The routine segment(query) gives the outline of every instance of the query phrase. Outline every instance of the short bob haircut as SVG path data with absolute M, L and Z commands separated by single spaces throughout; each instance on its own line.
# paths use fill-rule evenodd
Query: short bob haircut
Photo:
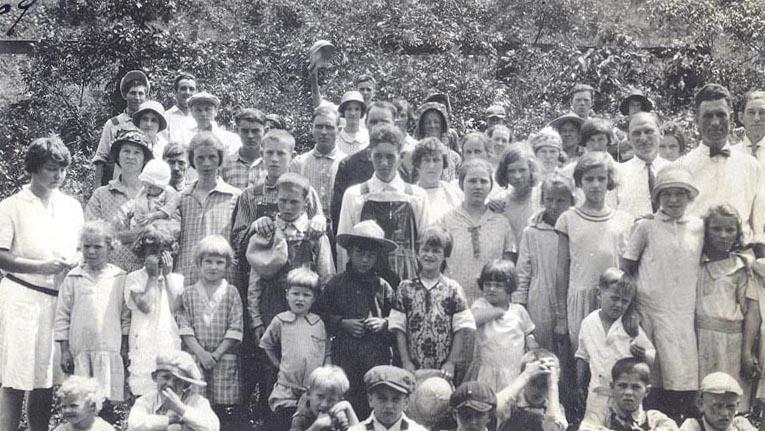
M 426 228 L 419 236 L 417 242 L 417 249 L 424 246 L 439 247 L 443 248 L 445 258 L 450 258 L 453 247 L 453 238 L 450 232 L 449 232 L 443 227 L 438 225 L 434 225 Z
M 603 168 L 607 173 L 608 179 L 607 186 L 607 190 L 612 190 L 617 186 L 616 177 L 616 173 L 613 158 L 606 152 L 588 152 L 579 159 L 575 167 L 573 175 L 576 187 L 581 188 L 582 186 L 582 178 L 587 171 L 597 168 Z
M 319 106 L 314 109 L 312 116 L 312 123 L 318 116 L 324 116 L 329 117 L 334 119 L 334 124 L 337 125 L 338 121 L 338 111 L 328 106 Z
M 484 159 L 475 158 L 467 161 L 461 164 L 458 171 L 458 182 L 461 189 L 464 190 L 464 180 L 468 172 L 472 169 L 483 169 L 487 174 L 490 180 L 490 184 L 493 189 L 494 178 L 493 180 L 493 170 L 492 166 L 488 161 Z
M 729 108 L 733 108 L 731 100 L 731 94 L 727 88 L 717 83 L 710 83 L 703 86 L 694 96 L 694 107 L 698 113 L 701 103 L 705 101 L 710 101 L 725 100 Z
M 517 290 L 519 284 L 515 265 L 511 260 L 503 259 L 496 259 L 485 264 L 482 269 L 480 275 L 477 280 L 478 285 L 481 290 L 484 290 L 484 283 L 490 281 L 503 283 L 506 293 L 510 294 Z
M 112 224 L 102 220 L 98 219 L 85 222 L 80 233 L 80 244 L 86 235 L 92 235 L 100 237 L 104 239 L 104 241 L 109 249 L 113 248 L 116 237 L 116 233 Z
M 316 298 L 321 292 L 320 279 L 318 274 L 307 267 L 301 266 L 290 271 L 287 275 L 287 291 L 292 287 L 298 286 L 310 289 Z
M 399 128 L 393 125 L 381 124 L 376 126 L 370 131 L 369 142 L 369 148 L 372 149 L 382 143 L 389 143 L 395 145 L 398 151 L 401 150 L 403 143 L 403 135 Z
M 585 147 L 588 140 L 592 137 L 599 134 L 603 134 L 607 136 L 609 146 L 613 144 L 615 140 L 613 133 L 613 124 L 607 120 L 599 118 L 590 118 L 585 121 L 580 130 L 580 139 L 579 146 Z
M 76 375 L 72 375 L 65 380 L 57 390 L 56 395 L 60 400 L 68 396 L 72 396 L 79 400 L 82 400 L 93 407 L 96 414 L 101 410 L 105 397 L 100 388 L 100 384 L 95 378 Z
M 191 80 L 195 82 L 195 86 L 197 80 L 195 76 L 192 74 L 185 72 L 181 72 L 175 77 L 173 85 L 174 91 L 178 91 L 178 86 L 180 81 L 185 79 L 186 80 Z
M 194 154 L 196 150 L 205 147 L 213 148 L 217 152 L 219 160 L 218 161 L 218 166 L 221 166 L 224 160 L 225 148 L 221 140 L 210 131 L 203 131 L 194 135 L 189 143 L 188 154 L 188 160 L 191 167 L 195 169 L 194 158 Z
M 553 190 L 562 191 L 568 194 L 571 200 L 571 206 L 575 205 L 576 200 L 575 195 L 575 187 L 571 179 L 556 172 L 543 181 L 540 186 L 540 193 L 542 201 L 544 201 L 545 195 Z
M 445 145 L 438 139 L 434 137 L 429 137 L 421 140 L 417 143 L 412 154 L 412 163 L 415 168 L 419 168 L 424 157 L 429 156 L 440 157 L 443 162 L 443 168 L 446 169 L 448 165 L 448 151 Z
M 195 248 L 194 259 L 194 263 L 198 266 L 200 266 L 204 258 L 209 256 L 222 257 L 226 258 L 227 264 L 230 266 L 234 258 L 234 253 L 227 239 L 220 235 L 208 235 L 201 240 Z
M 261 147 L 265 148 L 267 144 L 272 142 L 278 144 L 283 144 L 288 147 L 290 152 L 294 151 L 295 147 L 295 139 L 292 134 L 287 131 L 283 129 L 270 129 L 263 137 L 261 143 Z
M 287 172 L 280 176 L 276 183 L 277 190 L 285 189 L 292 190 L 300 190 L 304 198 L 307 197 L 311 186 L 307 178 L 297 173 L 291 172 Z
M 637 375 L 640 381 L 646 385 L 650 385 L 651 375 L 651 370 L 649 365 L 645 361 L 631 357 L 627 357 L 617 360 L 614 364 L 611 371 L 612 382 L 616 382 L 617 379 L 623 375 L 628 373 Z
M 24 167 L 27 173 L 32 174 L 38 173 L 44 164 L 48 162 L 52 162 L 63 168 L 67 168 L 71 163 L 71 156 L 70 152 L 61 139 L 56 135 L 51 135 L 47 137 L 38 138 L 32 141 L 25 154 Z
M 265 114 L 261 111 L 257 109 L 253 108 L 245 108 L 240 110 L 235 114 L 234 119 L 236 124 L 239 125 L 240 122 L 244 120 L 255 122 L 265 127 L 266 122 L 266 118 Z
M 530 187 L 535 187 L 539 182 L 539 166 L 534 156 L 530 153 L 520 148 L 510 148 L 504 152 L 498 164 L 495 174 L 495 178 L 497 182 L 501 187 L 505 188 L 509 186 L 509 179 L 507 173 L 507 167 L 511 164 L 521 161 L 525 161 L 529 169 L 530 183 Z
M 182 156 L 183 158 L 188 157 L 188 155 L 184 148 L 182 144 L 178 142 L 169 142 L 165 147 L 163 151 L 162 158 L 166 161 L 171 158 Z
M 159 220 L 147 225 L 139 234 L 131 246 L 131 251 L 137 256 L 141 258 L 145 258 L 149 248 L 157 248 L 161 251 L 168 251 L 175 254 L 177 247 L 177 242 L 176 238 L 179 230 L 178 225 L 172 222 Z
M 705 252 L 710 248 L 707 240 L 708 236 L 707 232 L 712 218 L 717 217 L 729 217 L 737 219 L 737 234 L 730 251 L 739 251 L 742 247 L 742 238 L 743 234 L 741 217 L 736 209 L 732 206 L 728 204 L 721 204 L 710 208 L 703 217 L 705 238 L 704 247 L 703 246 Z
M 678 143 L 681 156 L 687 152 L 687 146 L 685 134 L 681 126 L 673 121 L 668 121 L 661 126 L 660 131 L 662 136 L 670 136 L 674 138 Z
M 350 387 L 350 383 L 343 369 L 335 365 L 326 365 L 314 369 L 309 376 L 307 384 L 309 393 L 312 391 L 322 389 L 332 391 L 333 393 L 341 395 L 348 391 Z
M 491 143 L 490 139 L 486 133 L 478 132 L 471 132 L 464 135 L 460 140 L 460 149 L 464 155 L 464 145 L 469 141 L 475 140 L 479 141 L 482 145 L 488 158 L 493 156 L 493 147 Z

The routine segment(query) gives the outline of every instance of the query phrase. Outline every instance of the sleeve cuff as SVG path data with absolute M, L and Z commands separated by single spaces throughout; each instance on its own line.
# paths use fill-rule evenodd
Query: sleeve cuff
M 184 327 L 180 327 L 179 330 L 179 336 L 195 336 L 195 333 L 193 329 L 192 328 Z
M 388 318 L 388 324 L 389 330 L 397 330 L 403 333 L 406 333 L 406 317 L 404 313 L 400 311 L 396 310 L 391 310 L 390 314 Z
M 242 341 L 243 337 L 243 333 L 241 332 L 242 331 L 230 329 L 232 330 L 227 330 L 225 334 L 224 333 L 224 338 L 233 339 L 238 341 Z
M 455 314 L 452 316 L 452 320 L 453 332 L 456 332 L 462 329 L 471 329 L 475 330 L 476 326 L 474 318 L 471 311 L 468 309 Z

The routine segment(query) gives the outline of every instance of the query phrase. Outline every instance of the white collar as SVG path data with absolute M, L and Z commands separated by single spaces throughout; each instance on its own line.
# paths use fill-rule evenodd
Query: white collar
M 406 184 L 397 172 L 394 178 L 389 182 L 385 182 L 379 179 L 375 173 L 372 177 L 368 182 L 370 192 L 377 192 L 389 190 L 394 190 L 398 192 L 403 192 Z

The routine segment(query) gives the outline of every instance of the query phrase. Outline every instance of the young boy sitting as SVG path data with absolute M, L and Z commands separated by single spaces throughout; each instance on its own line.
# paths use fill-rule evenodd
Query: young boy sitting
M 521 360 L 521 373 L 515 381 L 497 394 L 497 416 L 500 425 L 498 429 L 502 431 L 527 430 L 565 430 L 568 426 L 565 414 L 558 398 L 558 378 L 560 370 L 559 360 L 553 353 L 543 349 L 535 349 L 526 353 Z
M 267 326 L 277 314 L 287 310 L 285 292 L 287 285 L 286 275 L 292 269 L 307 265 L 318 273 L 322 288 L 335 273 L 329 240 L 323 232 L 318 239 L 313 239 L 309 236 L 310 222 L 305 211 L 306 202 L 310 187 L 307 179 L 299 174 L 287 173 L 280 177 L 276 184 L 278 200 L 278 212 L 273 219 L 265 215 L 255 223 L 273 222 L 275 229 L 272 233 L 264 229 L 256 231 L 248 243 L 247 258 L 252 268 L 250 275 L 250 286 L 248 292 L 248 310 L 255 326 L 256 318 Z
M 370 411 L 362 383 L 365 373 L 377 365 L 389 364 L 391 359 L 391 337 L 387 330 L 389 316 L 394 298 L 394 292 L 390 285 L 376 271 L 378 259 L 383 258 L 396 248 L 396 244 L 384 238 L 384 231 L 374 220 L 366 220 L 355 225 L 350 233 L 337 236 L 337 243 L 348 250 L 349 261 L 344 271 L 331 279 L 317 302 L 317 310 L 324 317 L 328 330 L 335 338 L 332 353 L 332 363 L 342 367 L 352 383 L 347 398 L 359 416 L 366 417 Z
M 415 377 L 410 372 L 400 368 L 388 365 L 381 365 L 370 369 L 364 376 L 364 383 L 367 392 L 369 404 L 372 408 L 372 413 L 368 419 L 350 428 L 350 431 L 361 431 L 372 429 L 426 431 L 426 429 L 410 419 L 404 414 L 404 410 L 407 406 L 410 395 L 414 389 L 415 383 Z
M 308 392 L 301 397 L 289 431 L 335 431 L 346 430 L 351 426 L 358 424 L 358 419 L 350 404 L 342 399 L 349 386 L 349 381 L 341 368 L 333 365 L 327 365 L 314 370 L 308 378 Z
M 580 431 L 611 430 L 617 431 L 646 430 L 666 431 L 677 430 L 677 426 L 675 422 L 664 414 L 656 410 L 643 411 L 642 402 L 650 388 L 650 368 L 648 364 L 636 358 L 629 357 L 618 360 L 614 365 L 611 372 L 612 381 L 611 386 L 611 397 L 608 407 L 608 413 L 602 422 L 586 417 L 580 427 Z
M 308 377 L 313 370 L 323 365 L 327 352 L 327 334 L 320 316 L 311 312 L 311 308 L 320 291 L 319 276 L 308 268 L 300 267 L 290 271 L 287 277 L 287 289 L 286 294 L 289 310 L 276 315 L 269 325 L 259 345 L 266 353 L 272 364 L 279 369 L 277 381 L 269 397 L 269 404 L 273 412 L 273 420 L 266 428 L 283 430 L 289 428 L 292 416 L 296 410 L 297 404 Z
M 706 376 L 701 382 L 697 402 L 697 406 L 701 414 L 701 418 L 687 418 L 680 427 L 680 431 L 752 431 L 756 429 L 746 418 L 736 415 L 740 399 L 743 395 L 743 390 L 735 379 L 729 375 L 721 372 L 715 372 Z

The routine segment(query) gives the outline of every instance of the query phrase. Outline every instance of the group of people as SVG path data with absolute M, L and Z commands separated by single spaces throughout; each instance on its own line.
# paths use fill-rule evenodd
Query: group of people
M 234 133 L 216 122 L 220 98 L 197 90 L 197 78 L 183 72 L 174 80 L 175 104 L 170 110 L 146 98 L 152 88 L 146 74 L 130 70 L 119 83 L 127 109 L 106 122 L 93 160 L 96 188 L 85 206 L 60 191 L 72 156 L 55 135 L 31 142 L 23 161 L 32 181 L 0 206 L 0 431 L 16 431 L 25 403 L 29 430 L 48 430 L 55 383 L 63 417 L 58 430 L 109 430 L 117 419 L 115 404 L 128 403 L 127 429 L 236 430 L 256 425 L 268 430 L 634 430 L 742 430 L 755 428 L 738 414 L 765 403 L 763 323 L 765 232 L 765 91 L 751 91 L 737 107 L 725 87 L 709 83 L 698 90 L 693 107 L 701 140 L 693 149 L 676 124 L 662 124 L 649 98 L 634 91 L 621 104 L 625 130 L 592 112 L 594 88 L 579 84 L 571 90 L 571 110 L 521 140 L 502 106 L 488 107 L 485 130 L 461 134 L 451 127 L 451 102 L 447 94 L 432 94 L 415 111 L 406 100 L 376 101 L 373 76 L 361 74 L 336 105 L 318 95 L 312 118 L 313 148 L 299 156 L 283 118 L 249 107 L 236 112 Z M 744 125 L 744 138 L 734 143 L 729 127 L 735 111 Z

